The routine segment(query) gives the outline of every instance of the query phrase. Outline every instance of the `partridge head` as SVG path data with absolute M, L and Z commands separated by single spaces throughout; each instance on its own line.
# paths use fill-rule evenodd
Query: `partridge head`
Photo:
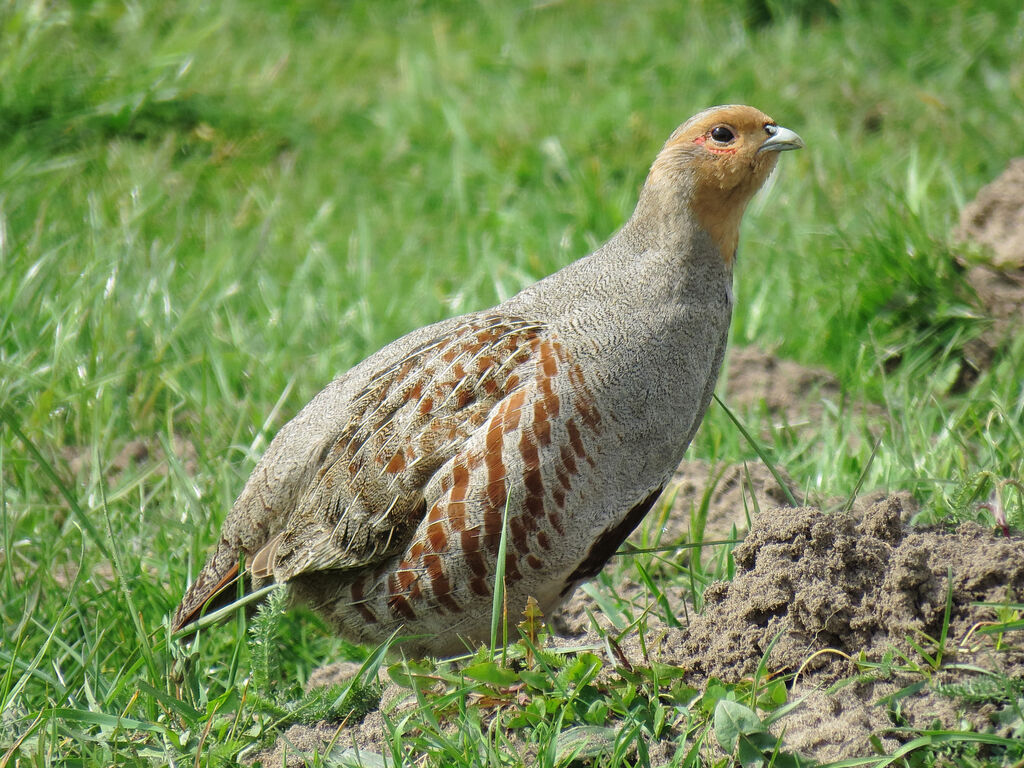
M 185 627 L 241 576 L 251 588 L 271 580 L 288 584 L 293 596 L 317 609 L 340 634 L 359 642 L 381 642 L 397 631 L 407 638 L 407 652 L 451 655 L 489 636 L 500 540 L 506 535 L 504 568 L 507 609 L 514 616 L 532 595 L 548 615 L 583 581 L 596 575 L 653 505 L 688 447 L 711 399 L 725 349 L 732 304 L 732 273 L 744 208 L 772 171 L 781 151 L 803 147 L 799 137 L 754 108 L 736 105 L 706 109 L 675 130 L 655 160 L 631 218 L 604 246 L 490 309 L 456 317 L 419 329 L 391 343 L 328 385 L 277 434 L 245 485 L 224 524 L 217 547 L 177 608 L 173 627 Z
M 731 265 L 738 245 L 740 223 L 747 204 L 775 168 L 780 151 L 803 148 L 803 141 L 793 131 L 780 127 L 765 114 L 746 106 L 713 107 L 697 114 L 672 133 L 653 165 L 647 179 L 636 214 L 640 214 L 662 227 L 697 225 L 707 233 L 725 261 Z

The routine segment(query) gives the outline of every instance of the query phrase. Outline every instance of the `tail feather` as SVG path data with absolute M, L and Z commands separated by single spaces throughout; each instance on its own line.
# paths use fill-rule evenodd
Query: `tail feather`
M 228 588 L 236 583 L 240 575 L 237 559 L 229 568 L 222 573 L 215 567 L 216 561 L 211 562 L 200 574 L 196 581 L 189 587 L 175 613 L 172 623 L 172 632 L 176 632 L 199 618 L 204 613 L 231 603 L 234 595 Z
M 274 578 L 273 568 L 278 547 L 284 534 L 280 533 L 269 540 L 255 555 L 249 567 L 253 577 L 261 579 Z

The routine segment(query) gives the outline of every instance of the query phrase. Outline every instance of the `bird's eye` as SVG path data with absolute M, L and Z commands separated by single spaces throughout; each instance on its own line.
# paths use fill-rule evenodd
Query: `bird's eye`
M 720 125 L 713 128 L 710 133 L 712 139 L 720 143 L 727 143 L 732 141 L 735 137 L 733 132 L 726 126 Z

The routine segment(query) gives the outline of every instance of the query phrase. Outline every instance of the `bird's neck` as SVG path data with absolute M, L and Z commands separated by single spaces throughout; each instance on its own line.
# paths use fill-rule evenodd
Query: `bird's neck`
M 652 173 L 641 192 L 634 214 L 624 229 L 628 229 L 646 238 L 648 247 L 674 252 L 696 254 L 709 250 L 731 270 L 738 244 L 740 223 L 749 198 L 722 194 L 709 194 L 692 183 L 680 183 L 678 179 L 663 176 L 659 177 Z

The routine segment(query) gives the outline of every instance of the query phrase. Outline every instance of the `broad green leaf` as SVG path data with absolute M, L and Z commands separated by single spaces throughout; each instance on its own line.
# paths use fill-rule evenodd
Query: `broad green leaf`
M 519 678 L 524 682 L 531 687 L 541 691 L 550 691 L 553 687 L 552 680 L 548 674 L 534 670 L 525 670 L 519 673 Z
M 764 727 L 756 714 L 746 706 L 734 701 L 723 699 L 718 702 L 715 709 L 714 720 L 715 735 L 723 750 L 732 754 L 736 748 L 740 736 L 761 731 Z
M 468 666 L 462 672 L 468 678 L 500 687 L 507 687 L 519 681 L 519 674 L 493 661 L 485 661 Z
M 419 683 L 433 679 L 436 671 L 414 661 L 403 661 L 390 666 L 387 671 L 388 675 L 395 684 L 405 688 L 416 689 Z

